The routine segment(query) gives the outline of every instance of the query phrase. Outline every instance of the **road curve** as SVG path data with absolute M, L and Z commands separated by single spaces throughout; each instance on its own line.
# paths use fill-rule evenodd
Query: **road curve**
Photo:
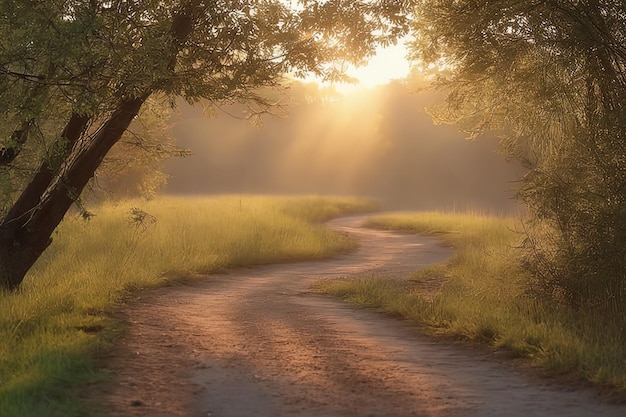
M 370 273 L 406 274 L 432 263 L 442 262 L 451 255 L 450 249 L 440 247 L 435 239 L 407 234 L 360 228 L 361 216 L 332 220 L 329 226 L 359 238 L 360 250 L 330 260 L 277 265 L 232 271 L 228 274 L 211 276 L 193 285 L 147 291 L 136 300 L 123 307 L 119 314 L 129 325 L 126 333 L 109 356 L 102 359 L 102 365 L 111 371 L 112 380 L 89 387 L 82 394 L 87 402 L 113 416 L 312 417 L 358 416 L 517 417 L 559 417 L 626 416 L 626 408 L 601 403 L 592 391 L 565 389 L 498 360 L 497 356 L 485 350 L 452 345 L 447 342 L 423 336 L 408 323 L 365 310 L 357 310 L 339 301 L 309 292 L 310 284 L 321 278 Z

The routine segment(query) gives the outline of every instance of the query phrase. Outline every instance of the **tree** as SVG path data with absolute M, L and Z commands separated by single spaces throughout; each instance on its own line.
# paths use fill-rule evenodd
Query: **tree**
M 328 79 L 340 79 L 342 62 L 360 63 L 380 44 L 389 44 L 404 33 L 412 1 L 371 0 L 367 1 L 321 0 L 282 1 L 278 0 L 31 0 L 1 0 L 0 8 L 0 108 L 6 140 L 0 152 L 0 179 L 6 210 L 0 226 L 0 287 L 16 289 L 28 270 L 50 243 L 52 233 L 112 147 L 117 143 L 146 101 L 155 94 L 165 95 L 174 104 L 174 97 L 181 97 L 191 103 L 206 99 L 216 103 L 238 101 L 250 103 L 259 112 L 266 111 L 273 104 L 257 92 L 259 88 L 276 86 L 286 74 L 314 73 Z
M 622 0 L 510 0 L 488 1 L 462 0 L 419 1 L 415 30 L 414 58 L 443 68 L 439 83 L 451 89 L 446 104 L 438 114 L 445 119 L 458 123 L 474 136 L 490 129 L 501 129 L 505 146 L 511 156 L 522 161 L 531 170 L 521 183 L 519 194 L 529 210 L 526 261 L 535 276 L 533 287 L 540 295 L 548 295 L 576 306 L 588 303 L 607 306 L 622 305 L 626 300 L 626 107 L 626 6 Z

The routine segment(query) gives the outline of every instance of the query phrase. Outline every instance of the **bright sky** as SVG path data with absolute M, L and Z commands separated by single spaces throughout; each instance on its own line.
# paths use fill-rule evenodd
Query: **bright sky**
M 350 68 L 346 74 L 359 80 L 359 84 L 335 84 L 335 88 L 341 93 L 346 94 L 362 88 L 371 88 L 379 85 L 383 85 L 394 79 L 404 78 L 409 74 L 410 66 L 406 58 L 407 53 L 405 45 L 407 38 L 399 40 L 396 44 L 386 48 L 378 47 L 376 55 L 372 57 L 367 65 L 357 68 Z M 302 9 L 302 5 L 296 0 L 280 0 L 286 5 L 294 9 Z M 304 79 L 305 82 L 316 82 L 323 84 L 313 77 Z
M 403 40 L 394 45 L 384 48 L 378 48 L 376 55 L 371 58 L 366 66 L 355 68 L 349 68 L 346 74 L 359 80 L 358 84 L 335 84 L 335 88 L 339 91 L 344 94 L 350 93 L 361 88 L 371 88 L 376 86 L 385 84 L 392 80 L 406 77 L 410 70 L 410 65 L 406 57 L 407 52 Z M 304 79 L 308 81 L 318 82 L 318 80 L 314 79 Z
M 403 78 L 408 75 L 410 68 L 409 62 L 406 58 L 406 49 L 402 41 L 397 44 L 386 48 L 379 48 L 376 55 L 371 58 L 367 66 L 357 68 L 348 72 L 349 75 L 358 79 L 361 86 L 369 88 L 386 83 L 394 79 Z

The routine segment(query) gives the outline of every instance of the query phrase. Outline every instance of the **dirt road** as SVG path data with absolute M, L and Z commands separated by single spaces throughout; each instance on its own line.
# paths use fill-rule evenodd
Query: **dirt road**
M 310 284 L 321 278 L 371 272 L 408 273 L 428 264 L 444 261 L 452 254 L 431 238 L 359 228 L 360 218 L 344 218 L 331 222 L 331 226 L 358 237 L 362 245 L 357 252 L 328 261 L 297 263 L 247 269 L 210 277 L 193 285 L 145 292 L 121 312 L 129 324 L 128 332 L 104 364 L 114 376 L 111 382 L 91 387 L 86 394 L 88 401 L 114 416 L 196 416 L 231 417 L 438 416 L 559 417 L 626 416 L 626 408 L 601 404 L 591 391 L 564 389 L 498 360 L 498 356 L 484 350 L 457 346 L 422 336 L 409 324 L 370 311 L 356 310 L 338 301 L 308 292 Z

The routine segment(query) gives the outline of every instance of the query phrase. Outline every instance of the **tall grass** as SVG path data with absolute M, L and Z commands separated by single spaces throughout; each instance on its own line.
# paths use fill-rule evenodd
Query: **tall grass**
M 108 346 L 118 326 L 105 314 L 133 290 L 161 285 L 232 267 L 289 260 L 320 258 L 353 248 L 354 242 L 315 223 L 337 215 L 376 209 L 371 202 L 347 198 L 296 197 L 292 198 L 223 196 L 214 198 L 164 198 L 153 201 L 133 201 L 97 207 L 95 218 L 89 221 L 70 216 L 61 224 L 51 246 L 30 272 L 18 293 L 0 293 L 0 417 L 54 416 L 82 416 L 88 413 L 72 395 L 72 388 L 99 377 L 92 363 L 92 356 Z
M 517 224 L 515 219 L 488 217 L 476 214 L 454 215 L 439 213 L 399 214 L 373 217 L 367 224 L 371 226 L 441 236 L 442 244 L 454 247 L 457 252 L 447 263 L 433 266 L 417 272 L 408 277 L 384 277 L 376 276 L 326 281 L 318 284 L 318 288 L 360 305 L 377 308 L 392 314 L 405 317 L 422 324 L 433 333 L 451 335 L 505 349 L 518 356 L 529 358 L 533 363 L 554 373 L 583 378 L 598 384 L 607 386 L 626 399 L 626 324 L 623 315 L 607 317 L 597 310 L 575 311 L 564 305 L 559 305 L 527 296 L 526 285 L 528 281 L 527 272 L 521 269 L 517 259 L 516 247 L 522 237 L 515 231 Z M 438 295 L 431 299 L 424 297 L 421 290 L 424 283 L 439 281 L 444 284 Z

